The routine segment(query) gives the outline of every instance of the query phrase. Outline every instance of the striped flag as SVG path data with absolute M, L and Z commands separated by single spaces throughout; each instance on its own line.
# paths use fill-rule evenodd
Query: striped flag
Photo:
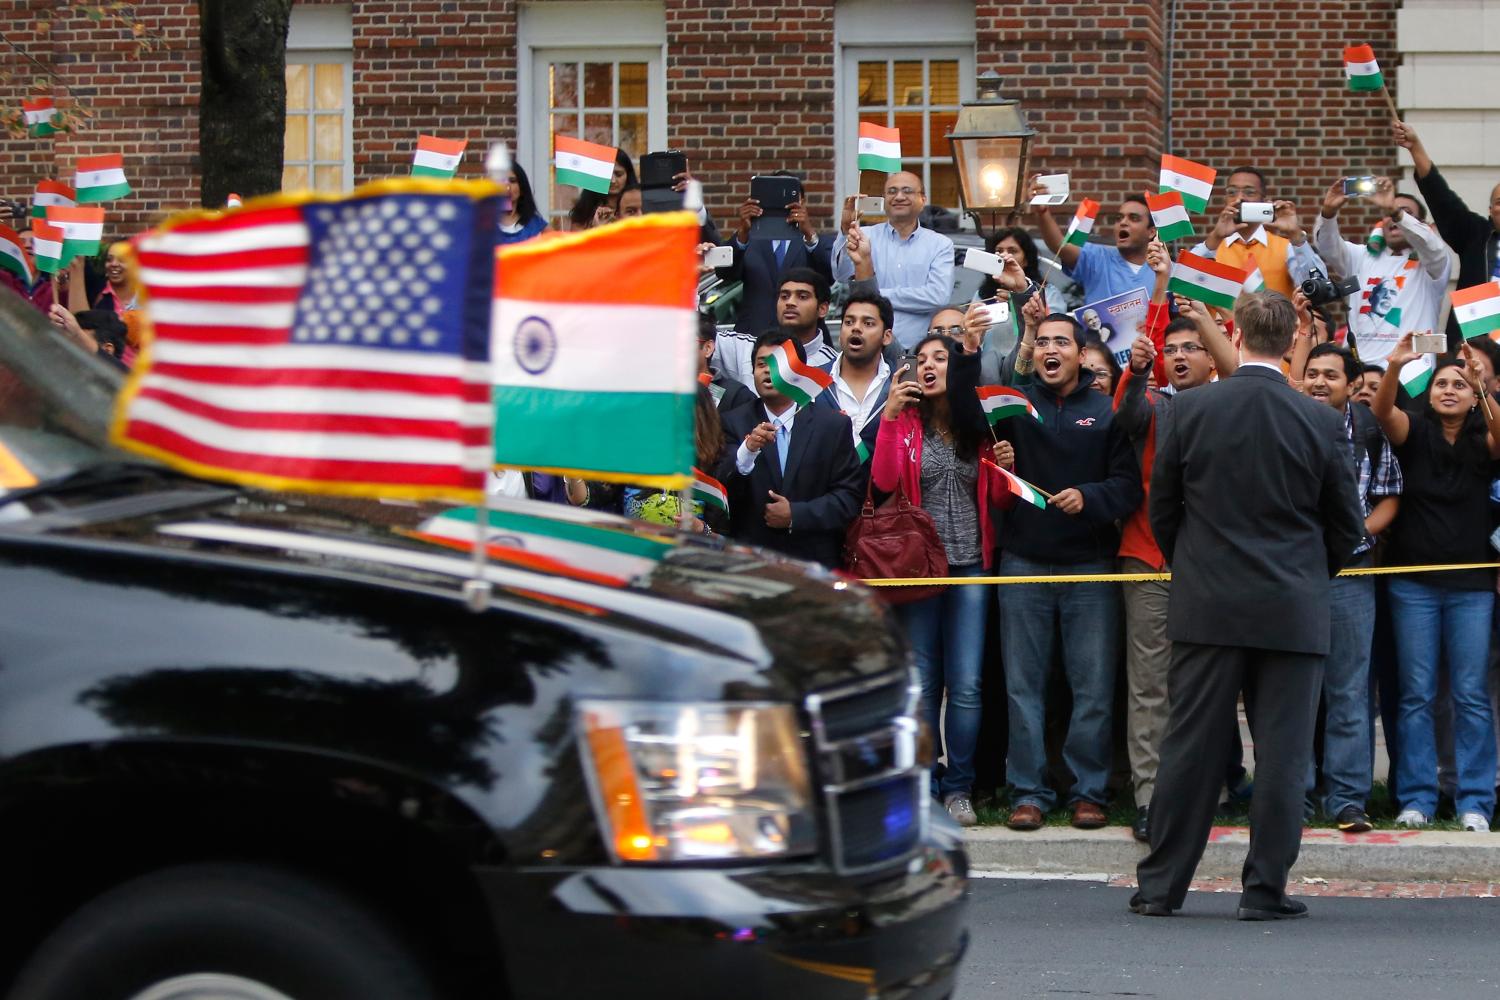
M 798 407 L 807 406 L 832 384 L 832 378 L 829 373 L 808 365 L 798 358 L 793 340 L 788 339 L 772 351 L 766 358 L 772 383 L 778 392 L 792 400 Z
M 99 252 L 103 231 L 104 208 L 78 206 L 80 207 L 49 207 L 46 211 L 46 221 L 63 232 L 62 265 L 66 266 L 77 256 L 93 256 Z
M 236 193 L 230 192 L 226 199 L 226 209 L 238 208 L 242 206 L 243 202 L 240 196 Z
M 1158 229 L 1157 238 L 1164 242 L 1195 235 L 1181 192 L 1174 190 L 1156 195 L 1147 195 L 1146 200 L 1152 217 L 1153 225 Z
M 989 423 L 993 425 L 1006 418 L 1028 415 L 1040 422 L 1042 418 L 1036 408 L 1020 390 L 1008 386 L 978 386 L 977 391 L 981 406 Z
M 1371 255 L 1378 256 L 1386 247 L 1386 240 L 1383 226 L 1377 224 L 1371 231 L 1366 241 L 1366 248 Z
M 1161 161 L 1159 185 L 1159 193 L 1175 191 L 1181 194 L 1185 207 L 1191 212 L 1202 213 L 1206 211 L 1216 176 L 1216 170 L 1190 160 L 1163 154 Z
M 197 474 L 274 489 L 385 497 L 481 497 L 489 465 L 489 418 L 486 352 L 492 299 L 469 292 L 488 283 L 492 270 L 500 200 L 497 187 L 487 182 L 456 183 L 453 193 L 431 194 L 405 180 L 386 180 L 334 202 L 285 197 L 266 207 L 187 214 L 138 239 L 138 258 L 152 332 L 121 399 L 112 436 L 120 445 Z
M 1467 288 L 1456 289 L 1451 296 L 1452 309 L 1465 339 L 1471 339 L 1500 330 L 1500 286 L 1491 281 Z
M 1250 272 L 1243 286 L 1243 292 L 1257 292 L 1265 289 L 1265 283 L 1262 271 L 1257 264 L 1254 270 Z
M 555 180 L 560 184 L 569 185 L 601 194 L 607 194 L 616 162 L 617 149 L 559 134 L 554 136 Z
M 1168 290 L 1192 300 L 1199 301 L 1231 311 L 1249 276 L 1246 271 L 1190 252 L 1185 252 L 1178 255 L 1170 274 Z
M 1350 91 L 1378 91 L 1386 86 L 1372 47 L 1366 44 L 1344 48 L 1344 64 Z
M 698 385 L 696 304 L 698 223 L 695 212 L 652 213 L 604 227 L 503 247 L 496 266 L 494 319 L 491 340 L 495 464 L 673 490 L 692 486 L 694 412 Z M 620 436 L 628 429 L 628 447 Z
M 33 196 L 31 215 L 32 219 L 45 219 L 48 207 L 73 207 L 77 204 L 76 194 L 73 188 L 59 181 L 43 180 L 38 185 Z
M 886 127 L 868 122 L 859 122 L 857 170 L 874 170 L 892 173 L 901 170 L 901 142 L 899 129 Z
M 0 224 L 0 268 L 9 271 L 25 282 L 28 287 L 34 283 L 34 272 L 27 252 L 18 233 L 6 225 Z
M 728 503 L 727 492 L 721 483 L 698 468 L 693 468 L 694 481 L 692 491 L 693 499 L 702 503 L 706 506 L 711 506 L 727 513 L 728 509 Z
M 64 234 L 62 229 L 43 221 L 34 221 L 31 228 L 32 236 L 32 254 L 37 270 L 49 274 L 54 274 L 64 268 L 63 253 Z
M 1081 203 L 1070 224 L 1065 237 L 1065 243 L 1081 247 L 1085 245 L 1092 230 L 1100 207 L 1096 201 L 1085 198 Z
M 77 200 L 79 204 L 97 203 L 121 198 L 132 192 L 124 173 L 122 153 L 79 158 L 75 167 L 74 187 L 77 192 Z
M 22 99 L 22 111 L 24 122 L 31 136 L 36 137 L 45 137 L 58 132 L 55 104 L 52 98 L 45 97 L 33 100 Z
M 1041 491 L 999 465 L 995 466 L 1005 479 L 1009 491 L 1024 501 L 1044 510 L 1047 505 L 1047 500 Z
M 419 134 L 411 175 L 417 177 L 451 178 L 455 176 L 467 144 L 467 139 L 448 140 L 424 134 Z
M 1411 398 L 1416 399 L 1426 392 L 1433 374 L 1435 363 L 1432 355 L 1423 355 L 1405 365 L 1400 372 L 1399 380 Z

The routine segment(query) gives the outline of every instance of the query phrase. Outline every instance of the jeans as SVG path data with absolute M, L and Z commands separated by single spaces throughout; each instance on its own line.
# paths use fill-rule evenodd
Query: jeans
M 942 593 L 923 600 L 895 607 L 895 612 L 906 633 L 919 673 L 921 689 L 921 710 L 934 739 L 942 738 L 947 762 L 934 790 L 941 796 L 971 793 L 974 780 L 974 758 L 981 718 L 981 681 L 986 607 L 991 587 L 987 585 L 950 586 Z M 949 569 L 949 576 L 983 576 L 987 573 L 982 564 Z M 941 727 L 939 718 L 946 688 L 947 704 Z
M 1009 712 L 1008 778 L 1013 787 L 1012 806 L 1031 804 L 1046 812 L 1056 804 L 1056 794 L 1045 784 L 1045 692 L 1057 636 L 1061 632 L 1063 669 L 1074 698 L 1063 757 L 1076 782 L 1067 800 L 1070 805 L 1083 800 L 1103 805 L 1110 770 L 1112 703 L 1119 650 L 1121 599 L 1118 583 L 1005 585 L 999 587 L 1003 654 Z M 1005 553 L 1000 562 L 1001 575 L 1032 576 L 1111 573 L 1115 569 L 1110 559 L 1067 565 L 1043 564 Z
M 1434 715 L 1440 669 L 1446 668 L 1451 688 L 1457 772 L 1456 804 L 1459 813 L 1477 813 L 1489 819 L 1495 806 L 1496 745 L 1486 680 L 1494 596 L 1491 592 L 1446 589 L 1403 578 L 1394 578 L 1388 583 L 1397 647 L 1400 686 L 1398 792 L 1402 809 L 1414 809 L 1431 818 L 1438 805 L 1438 768 Z
M 1364 809 L 1370 792 L 1372 772 L 1369 707 L 1369 668 L 1375 613 L 1374 579 L 1369 577 L 1339 577 L 1331 582 L 1331 633 L 1329 650 L 1325 663 L 1322 689 L 1326 712 L 1323 742 L 1324 811 L 1331 818 L 1350 805 Z M 1314 769 L 1310 766 L 1306 783 L 1310 793 L 1315 783 Z

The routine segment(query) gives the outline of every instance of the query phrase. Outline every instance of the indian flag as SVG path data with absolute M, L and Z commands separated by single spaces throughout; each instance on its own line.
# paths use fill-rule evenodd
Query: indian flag
M 601 194 L 607 194 L 615 165 L 617 149 L 563 135 L 554 135 L 555 178 L 557 183 L 574 186 Z
M 798 407 L 809 405 L 832 384 L 832 377 L 826 372 L 806 364 L 798 359 L 793 342 L 788 338 L 766 358 L 773 386 L 783 395 L 793 400 Z
M 1245 271 L 1190 252 L 1180 253 L 1171 271 L 1168 290 L 1190 299 L 1231 311 L 1249 276 Z
M 28 288 L 34 281 L 34 273 L 27 253 L 19 235 L 10 227 L 0 224 L 0 268 L 11 272 L 24 281 Z M 1499 287 L 1496 293 L 1500 293 Z
M 1100 207 L 1098 202 L 1085 198 L 1081 203 L 1070 224 L 1065 237 L 1064 243 L 1082 247 L 1086 244 L 1093 227 Z
M 1216 176 L 1216 170 L 1190 160 L 1163 154 L 1160 169 L 1159 192 L 1176 191 L 1182 196 L 1183 202 L 1188 211 L 1199 213 L 1206 211 Z
M 97 254 L 102 240 L 104 212 L 103 208 L 83 207 L 52 207 L 47 210 L 46 221 L 63 232 L 62 255 L 61 259 L 64 267 L 77 256 L 91 256 Z
M 1455 290 L 1451 296 L 1452 308 L 1465 339 L 1471 339 L 1500 330 L 1500 286 L 1493 282 L 1486 282 L 1479 285 Z
M 1376 91 L 1385 88 L 1385 82 L 1371 46 L 1367 45 L 1349 46 L 1344 49 L 1344 63 L 1350 91 Z
M 1366 241 L 1366 248 L 1370 254 L 1377 256 L 1386 248 L 1386 240 L 1383 226 L 1377 225 L 1371 231 Z
M 1434 370 L 1434 361 L 1432 355 L 1423 355 L 1408 363 L 1403 367 L 1399 377 L 1401 383 L 1411 398 L 1416 399 L 1426 392 Z
M 79 204 L 97 203 L 124 197 L 132 192 L 124 173 L 122 153 L 97 156 L 80 158 L 76 163 L 74 183 Z
M 721 483 L 698 468 L 694 467 L 693 471 L 694 481 L 692 489 L 693 499 L 702 503 L 706 506 L 711 506 L 727 513 L 728 507 L 727 491 Z
M 415 177 L 432 177 L 448 179 L 455 176 L 467 144 L 467 139 L 448 140 L 424 134 L 419 134 L 411 175 Z
M 1254 270 L 1250 272 L 1244 283 L 1243 292 L 1257 292 L 1265 289 L 1265 282 L 1262 272 L 1257 265 Z
M 611 586 L 623 586 L 649 573 L 675 545 L 664 536 L 633 531 L 603 519 L 597 513 L 556 505 L 547 505 L 545 516 L 492 508 L 486 512 L 486 551 L 487 557 L 544 573 Z M 478 537 L 478 508 L 459 506 L 425 521 L 410 535 L 430 542 L 463 551 L 472 551 Z
M 1003 386 L 978 386 L 977 391 L 980 403 L 988 422 L 993 425 L 1006 418 L 1028 415 L 1040 422 L 1042 418 L 1036 408 L 1020 390 Z
M 32 100 L 22 99 L 22 111 L 24 122 L 32 137 L 42 137 L 54 134 L 60 130 L 56 126 L 56 111 L 53 99 L 48 97 Z
M 1047 499 L 1041 491 L 1002 467 L 996 466 L 1001 475 L 1005 478 L 1009 491 L 1024 501 L 1044 510 L 1047 505 Z
M 227 197 L 225 208 L 230 209 L 241 207 L 243 203 L 241 197 L 236 193 L 231 192 Z
M 867 122 L 859 122 L 857 170 L 875 170 L 891 173 L 901 170 L 901 142 L 899 129 L 886 127 Z
M 1152 217 L 1153 225 L 1158 229 L 1157 238 L 1165 242 L 1194 235 L 1194 230 L 1180 192 L 1173 190 L 1156 195 L 1147 195 L 1146 200 Z
M 38 185 L 33 196 L 31 216 L 34 219 L 45 219 L 48 207 L 74 207 L 78 202 L 73 188 L 59 181 L 43 180 Z
M 62 229 L 43 221 L 34 221 L 31 228 L 33 259 L 38 270 L 53 275 L 64 267 L 63 256 L 64 233 Z
M 491 344 L 495 464 L 673 490 L 692 486 L 694 412 L 697 387 L 697 338 L 698 224 L 696 212 L 653 213 L 596 229 L 502 247 L 497 257 Z

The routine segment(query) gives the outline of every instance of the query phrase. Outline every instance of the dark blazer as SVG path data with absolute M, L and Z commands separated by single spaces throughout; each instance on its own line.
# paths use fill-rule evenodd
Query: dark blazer
M 1352 458 L 1339 413 L 1293 390 L 1280 373 L 1261 366 L 1242 366 L 1233 377 L 1176 395 L 1172 427 L 1157 451 L 1151 482 L 1149 513 L 1152 531 L 1173 573 L 1167 635 L 1175 641 L 1326 655 L 1330 637 L 1330 580 L 1348 563 L 1364 532 Z
M 710 391 L 719 390 L 716 405 L 721 415 L 748 405 L 756 405 L 759 401 L 758 396 L 738 380 L 715 373 L 711 382 Z
M 864 426 L 859 429 L 859 438 L 864 443 L 866 456 L 873 456 L 879 428 L 879 422 L 884 410 L 897 369 L 892 367 L 891 375 L 876 393 L 874 406 Z M 815 405 L 824 406 L 836 412 L 842 412 L 837 395 L 831 385 L 819 395 L 815 401 Z M 867 478 L 869 473 L 868 460 L 864 464 L 863 476 Z M 845 413 L 852 421 L 852 415 Z
M 864 480 L 853 443 L 849 418 L 829 407 L 817 405 L 803 406 L 793 422 L 785 475 L 780 469 L 778 447 L 774 442 L 762 449 L 749 476 L 740 476 L 736 463 L 737 450 L 747 434 L 766 418 L 763 406 L 758 403 L 721 414 L 729 440 L 727 455 L 717 475 L 729 494 L 730 534 L 734 539 L 833 567 L 841 565 L 845 532 L 863 502 Z M 770 490 L 792 501 L 792 526 L 790 530 L 770 529 L 763 518 Z
M 717 275 L 726 282 L 742 281 L 744 286 L 735 321 L 735 331 L 755 336 L 779 324 L 775 306 L 782 272 L 795 268 L 810 267 L 832 282 L 831 256 L 833 237 L 826 235 L 820 236 L 816 248 L 810 252 L 800 235 L 789 242 L 782 264 L 778 267 L 772 241 L 752 239 L 746 247 L 741 247 L 733 238 L 728 243 L 734 250 L 734 262 L 728 267 L 717 269 Z

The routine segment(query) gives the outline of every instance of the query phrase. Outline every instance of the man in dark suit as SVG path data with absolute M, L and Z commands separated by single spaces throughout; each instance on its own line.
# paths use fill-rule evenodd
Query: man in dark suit
M 844 536 L 863 499 L 864 486 L 849 419 L 830 406 L 817 404 L 799 407 L 773 385 L 766 359 L 785 339 L 785 333 L 772 328 L 755 341 L 754 354 L 759 403 L 722 414 L 729 440 L 742 442 L 724 460 L 717 475 L 729 493 L 730 537 L 834 568 L 841 564 Z M 799 361 L 807 361 L 802 346 L 793 340 Z
M 789 208 L 787 219 L 799 231 L 797 238 L 777 239 L 751 239 L 752 221 L 763 213 L 756 199 L 747 199 L 739 209 L 738 227 L 729 244 L 734 249 L 734 260 L 730 266 L 717 269 L 717 276 L 726 282 L 743 281 L 743 290 L 736 316 L 735 329 L 738 334 L 753 338 L 766 329 L 786 322 L 779 317 L 778 295 L 785 272 L 799 268 L 810 268 L 820 274 L 825 282 L 832 283 L 831 255 L 834 238 L 830 235 L 819 236 L 811 221 L 804 200 L 800 200 Z
M 1174 575 L 1167 626 L 1173 649 L 1169 680 L 1170 713 L 1149 821 L 1151 851 L 1138 867 L 1139 892 L 1130 901 L 1134 912 L 1161 917 L 1180 908 L 1207 841 L 1230 746 L 1224 735 L 1236 726 L 1236 700 L 1243 684 L 1254 705 L 1252 724 L 1257 766 L 1250 818 L 1253 835 L 1243 871 L 1239 919 L 1260 920 L 1306 916 L 1306 905 L 1285 896 L 1287 874 L 1298 856 L 1304 791 L 1325 657 L 1330 643 L 1330 581 L 1347 564 L 1363 537 L 1363 521 L 1350 452 L 1337 413 L 1288 387 L 1279 362 L 1292 343 L 1297 318 L 1291 302 L 1277 292 L 1243 294 L 1235 307 L 1235 343 L 1243 360 L 1233 377 L 1177 395 L 1172 430 L 1156 455 L 1150 490 L 1150 526 Z

